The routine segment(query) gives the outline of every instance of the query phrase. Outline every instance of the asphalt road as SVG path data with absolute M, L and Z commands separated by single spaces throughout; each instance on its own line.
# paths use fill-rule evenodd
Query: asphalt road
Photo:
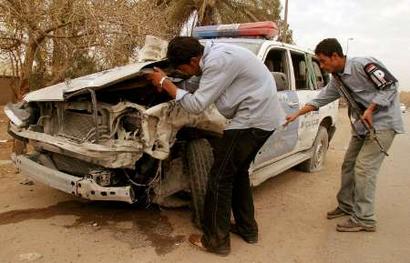
M 4 131 L 6 125 L 4 115 L 0 115 L 0 262 L 185 262 L 278 262 L 282 263 L 312 262 L 325 263 L 352 262 L 373 263 L 410 263 L 410 174 L 408 166 L 410 162 L 410 134 L 397 136 L 390 152 L 390 156 L 385 160 L 378 178 L 377 203 L 378 228 L 376 233 L 338 233 L 335 229 L 336 223 L 344 219 L 326 220 L 325 213 L 336 206 L 335 196 L 340 182 L 340 165 L 348 143 L 349 131 L 345 109 L 341 109 L 338 128 L 329 150 L 325 169 L 321 172 L 310 174 L 289 170 L 254 189 L 256 212 L 260 230 L 260 242 L 255 245 L 250 245 L 232 235 L 232 253 L 227 257 L 220 257 L 200 251 L 190 246 L 186 240 L 190 233 L 198 232 L 191 224 L 191 213 L 189 209 L 138 209 L 123 205 L 80 201 L 66 194 L 39 184 L 27 185 L 22 177 L 7 160 L 11 145 Z M 406 129 L 410 131 L 410 113 L 405 113 Z

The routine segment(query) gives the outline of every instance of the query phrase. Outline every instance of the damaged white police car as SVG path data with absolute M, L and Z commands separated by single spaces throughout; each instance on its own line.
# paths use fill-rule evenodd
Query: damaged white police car
M 164 69 L 179 86 L 189 90 L 196 87 L 194 79 L 185 80 L 164 61 L 133 64 L 108 70 L 68 81 L 29 93 L 21 103 L 6 105 L 5 111 L 10 120 L 9 133 L 17 139 L 29 143 L 33 150 L 28 153 L 13 156 L 14 163 L 23 174 L 37 181 L 78 197 L 93 200 L 111 200 L 131 203 L 150 202 L 165 206 L 180 206 L 192 204 L 196 223 L 200 220 L 208 173 L 213 161 L 211 147 L 213 140 L 222 133 L 226 121 L 213 106 L 198 116 L 187 112 L 165 93 L 158 93 L 144 77 L 144 71 L 156 66 Z M 291 113 L 316 96 L 319 91 L 328 81 L 328 76 L 320 70 L 318 61 L 311 53 L 299 48 L 272 40 L 276 27 L 272 22 L 240 25 L 202 27 L 195 29 L 195 34 L 202 42 L 215 41 L 237 45 L 247 48 L 263 61 L 275 79 L 281 103 L 286 113 Z M 305 171 L 312 172 L 322 168 L 330 140 L 335 130 L 338 105 L 337 101 L 300 118 L 272 135 L 258 153 L 250 168 L 251 182 L 255 186 L 287 169 L 297 165 Z

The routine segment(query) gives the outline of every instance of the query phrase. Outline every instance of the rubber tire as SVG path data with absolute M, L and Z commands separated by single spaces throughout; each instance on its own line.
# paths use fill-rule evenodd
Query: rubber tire
M 315 172 L 320 171 L 323 167 L 324 162 L 328 148 L 329 144 L 329 138 L 327 129 L 323 126 L 319 126 L 319 129 L 316 137 L 315 140 L 313 148 L 313 154 L 311 158 L 305 161 L 298 166 L 298 167 L 301 171 L 308 172 Z
M 195 139 L 188 143 L 186 151 L 188 175 L 190 179 L 190 188 L 192 197 L 193 219 L 194 222 L 200 229 L 203 216 L 203 211 L 208 179 L 214 160 L 212 148 L 208 140 L 204 139 Z

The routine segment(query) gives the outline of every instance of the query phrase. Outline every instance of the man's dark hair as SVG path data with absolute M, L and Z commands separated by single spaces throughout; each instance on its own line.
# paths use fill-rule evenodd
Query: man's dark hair
M 203 54 L 204 47 L 200 43 L 198 40 L 192 37 L 176 37 L 170 41 L 168 45 L 167 56 L 168 60 L 170 61 L 171 65 L 176 66 L 174 67 L 184 64 L 188 64 L 192 57 L 199 56 Z
M 315 54 L 317 55 L 322 54 L 328 57 L 332 56 L 333 53 L 335 53 L 340 56 L 343 57 L 343 51 L 341 46 L 337 39 L 333 38 L 327 38 L 318 43 L 315 49 Z

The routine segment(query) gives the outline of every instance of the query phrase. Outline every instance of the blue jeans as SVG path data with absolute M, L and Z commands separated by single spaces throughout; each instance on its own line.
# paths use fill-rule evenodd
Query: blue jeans
M 215 144 L 213 149 L 214 157 L 214 163 L 208 181 L 204 209 L 204 216 L 202 224 L 203 233 L 202 242 L 204 246 L 213 250 L 223 250 L 230 249 L 230 239 L 229 237 L 231 208 L 239 231 L 244 236 L 258 236 L 258 229 L 254 214 L 253 200 L 248 171 L 250 164 L 256 155 L 258 151 L 273 132 L 254 128 L 242 129 L 225 130 L 222 138 Z

